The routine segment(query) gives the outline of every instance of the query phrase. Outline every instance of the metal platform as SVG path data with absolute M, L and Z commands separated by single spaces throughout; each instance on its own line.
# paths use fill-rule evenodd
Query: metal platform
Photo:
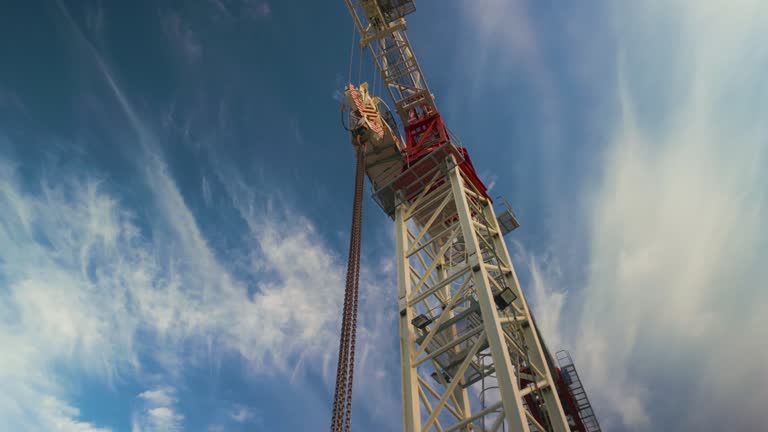
M 503 236 L 507 236 L 506 235 L 520 227 L 520 224 L 516 216 L 512 210 L 507 200 L 501 197 L 497 197 L 497 202 L 501 201 L 500 202 L 502 206 L 502 212 L 497 215 L 497 219 Z
M 381 10 L 382 14 L 387 22 L 391 22 L 404 17 L 409 14 L 415 12 L 416 9 L 414 0 L 379 0 L 378 3 Z

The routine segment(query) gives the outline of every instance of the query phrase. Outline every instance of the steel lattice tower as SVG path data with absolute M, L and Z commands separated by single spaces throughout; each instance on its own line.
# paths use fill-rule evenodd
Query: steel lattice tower
M 443 431 L 571 431 L 553 380 L 554 365 L 539 335 L 502 236 L 517 225 L 509 209 L 497 215 L 486 189 L 477 175 L 466 151 L 445 126 L 406 36 L 404 15 L 414 10 L 412 0 L 345 0 L 360 35 L 360 46 L 370 50 L 403 125 L 405 140 L 400 139 L 394 119 L 380 99 L 369 95 L 367 85 L 346 87 L 353 144 L 363 150 L 366 175 L 371 181 L 374 199 L 395 222 L 403 412 L 404 432 Z
M 562 408 L 555 392 L 549 365 L 502 236 L 502 231 L 490 200 L 481 194 L 460 167 L 456 152 L 446 151 L 424 161 L 435 161 L 433 168 L 419 177 L 421 193 L 411 200 L 404 200 L 395 211 L 395 217 L 404 425 L 405 431 L 427 431 L 434 427 L 443 431 L 470 430 L 468 424 L 485 422 L 488 431 L 498 430 L 504 418 L 511 431 L 542 430 L 569 431 Z M 499 400 L 479 409 L 470 402 L 471 386 L 490 375 L 495 376 Z M 478 354 L 488 353 L 482 364 Z

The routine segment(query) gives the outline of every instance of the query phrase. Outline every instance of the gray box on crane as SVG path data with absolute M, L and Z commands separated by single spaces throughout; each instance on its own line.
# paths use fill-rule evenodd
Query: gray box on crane
M 378 3 L 381 11 L 386 21 L 391 22 L 401 18 L 415 11 L 416 10 L 414 0 L 379 0 Z

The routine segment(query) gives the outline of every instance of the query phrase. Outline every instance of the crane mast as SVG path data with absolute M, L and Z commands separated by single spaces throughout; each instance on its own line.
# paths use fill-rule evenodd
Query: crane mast
M 412 0 L 345 0 L 360 37 L 360 47 L 369 49 L 403 126 L 404 140 L 384 103 L 364 85 L 348 85 L 344 92 L 350 109 L 349 128 L 358 157 L 358 186 L 362 167 L 371 183 L 374 201 L 395 221 L 403 425 L 404 432 L 440 431 L 595 431 L 581 428 L 577 413 L 564 411 L 558 394 L 561 376 L 539 333 L 519 282 L 503 237 L 519 226 L 508 206 L 497 215 L 484 183 L 479 179 L 466 150 L 445 126 L 407 37 L 405 15 L 416 10 Z M 332 431 L 350 430 L 351 378 L 339 372 Z M 354 348 L 354 329 L 343 318 L 340 365 L 351 340 Z M 344 307 L 356 316 L 356 287 L 348 290 L 352 303 Z M 354 209 L 362 205 L 357 185 Z M 359 237 L 349 250 L 359 255 Z M 359 216 L 353 216 L 353 228 L 359 230 Z M 347 421 L 341 420 L 345 408 Z

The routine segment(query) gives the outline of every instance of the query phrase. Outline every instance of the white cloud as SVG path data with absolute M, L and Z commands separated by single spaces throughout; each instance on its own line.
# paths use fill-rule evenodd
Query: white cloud
M 160 217 L 152 217 L 152 239 L 137 227 L 134 215 L 98 181 L 51 169 L 37 194 L 21 187 L 11 164 L 2 161 L 0 196 L 0 260 L 5 286 L 0 297 L 0 338 L 8 349 L 0 353 L 0 377 L 6 398 L 0 397 L 0 416 L 36 423 L 40 414 L 23 409 L 47 393 L 38 390 L 42 381 L 47 392 L 61 398 L 72 397 L 64 381 L 72 377 L 53 374 L 40 379 L 36 372 L 59 363 L 109 382 L 142 377 L 144 367 L 138 359 L 145 356 L 161 364 L 171 380 L 190 362 L 215 361 L 226 353 L 238 353 L 247 359 L 255 373 L 293 373 L 298 358 L 314 359 L 303 364 L 322 364 L 325 378 L 331 376 L 323 360 L 334 356 L 344 270 L 339 256 L 331 252 L 310 221 L 283 207 L 236 199 L 247 225 L 248 244 L 253 246 L 253 274 L 259 276 L 255 286 L 249 287 L 230 273 L 210 247 L 159 155 L 150 152 L 142 165 Z M 174 409 L 175 392 L 163 387 L 146 390 L 138 397 L 147 405 L 134 419 L 134 430 L 155 430 L 152 425 L 180 427 L 183 416 Z M 382 331 L 369 323 L 381 324 L 383 312 L 378 310 L 362 320 L 358 345 L 364 353 Z M 368 367 L 382 368 L 383 356 L 367 362 L 363 353 L 359 365 L 362 374 Z M 384 289 L 368 274 L 368 297 Z M 369 406 L 381 409 L 394 405 L 379 401 Z M 152 137 L 138 124 L 139 136 Z
M 57 432 L 110 432 L 110 429 L 96 427 L 90 423 L 75 420 L 80 414 L 78 409 L 70 406 L 60 400 L 50 397 L 45 397 L 39 406 L 40 410 L 40 418 L 46 423 L 42 430 L 49 430 Z
M 243 423 L 248 422 L 256 418 L 256 412 L 251 408 L 244 406 L 236 406 L 230 414 L 231 419 L 238 423 Z
M 768 10 L 762 2 L 744 1 L 725 8 L 713 2 L 680 2 L 619 6 L 619 24 L 623 45 L 617 92 L 621 100 L 621 123 L 605 157 L 601 180 L 586 198 L 593 205 L 588 215 L 590 235 L 587 283 L 581 297 L 578 337 L 573 343 L 576 362 L 599 410 L 611 428 L 621 425 L 632 430 L 656 430 L 662 426 L 675 430 L 760 429 L 767 419 L 762 408 L 768 404 L 768 380 L 762 370 L 768 361 L 768 346 L 754 342 L 768 339 L 765 306 L 768 296 L 760 287 L 768 272 L 761 263 L 768 254 L 768 241 L 765 167 L 768 136 L 765 120 L 768 113 L 764 76 L 768 66 L 768 52 L 761 39 L 768 20 Z M 653 41 L 665 41 L 665 45 L 648 45 Z M 728 411 L 727 419 L 717 414 Z
M 108 382 L 141 375 L 143 366 L 137 360 L 143 355 L 160 362 L 171 376 L 190 361 L 208 360 L 208 343 L 219 347 L 214 353 L 238 352 L 248 360 L 254 372 L 291 373 L 299 356 L 318 360 L 333 356 L 338 330 L 338 310 L 343 286 L 341 260 L 327 248 L 310 221 L 288 210 L 264 210 L 247 216 L 256 274 L 266 272 L 251 292 L 219 263 L 162 162 L 156 158 L 146 164 L 148 180 L 152 185 L 162 217 L 152 225 L 159 244 L 143 237 L 130 212 L 97 181 L 67 177 L 63 172 L 36 196 L 23 191 L 10 165 L 3 163 L 0 197 L 0 259 L 5 286 L 0 297 L 0 339 L 8 349 L 0 352 L 0 379 L 8 399 L 0 398 L 0 417 L 37 417 L 16 404 L 32 405 L 42 394 L 36 390 L 41 382 L 54 396 L 69 397 L 61 375 L 39 377 L 35 372 L 63 363 Z M 161 387 L 144 391 L 139 397 L 153 406 L 145 417 L 178 419 L 165 410 L 176 395 Z M 362 326 L 359 345 L 364 350 L 379 333 Z M 197 348 L 180 358 L 180 347 L 189 344 Z M 362 321 L 381 320 L 381 310 Z M 378 283 L 370 283 L 370 290 L 383 291 Z M 165 248 L 165 239 L 176 246 Z
M 258 281 L 251 285 L 237 278 L 224 263 L 230 258 L 213 251 L 164 163 L 152 131 L 145 127 L 94 47 L 83 39 L 128 120 L 140 150 L 138 163 L 150 194 L 140 213 L 152 215 L 140 221 L 133 210 L 96 178 L 48 166 L 38 185 L 24 187 L 11 162 L 0 157 L 0 335 L 5 349 L 0 351 L 0 418 L 14 419 L 15 430 L 52 430 L 40 412 L 29 409 L 46 396 L 59 402 L 72 425 L 89 425 L 76 420 L 81 414 L 69 403 L 81 373 L 114 387 L 126 379 L 145 381 L 148 373 L 140 359 L 147 358 L 164 368 L 165 377 L 172 383 L 189 363 L 219 360 L 219 356 L 235 352 L 246 359 L 255 373 L 292 374 L 300 357 L 306 365 L 320 365 L 326 382 L 331 375 L 329 359 L 335 358 L 343 277 L 343 261 L 319 235 L 313 223 L 280 202 L 258 202 L 249 188 L 238 191 L 226 184 L 233 202 L 246 223 L 245 240 L 253 247 L 251 275 Z M 386 364 L 398 356 L 368 355 L 372 348 L 395 331 L 387 326 L 396 310 L 382 310 L 380 299 L 388 292 L 378 273 L 364 269 L 363 309 L 371 312 L 361 318 L 358 342 L 360 384 L 389 388 L 396 385 Z M 179 430 L 183 419 L 173 387 L 155 387 L 136 396 L 141 406 L 133 420 L 133 430 Z M 398 403 L 379 394 L 360 405 L 390 418 Z
M 85 9 L 85 27 L 91 35 L 99 39 L 103 37 L 105 24 L 104 9 L 102 5 L 99 4 Z
M 480 0 L 470 3 L 462 4 L 464 14 L 475 36 L 474 42 L 478 62 L 473 62 L 476 71 L 482 70 L 484 63 L 488 62 L 495 51 L 502 48 L 506 57 L 506 66 L 520 62 L 538 67 L 540 52 L 538 36 L 529 19 L 528 6 L 524 0 Z M 487 74 L 478 74 L 478 80 Z
M 113 327 L 110 317 L 114 313 L 120 313 L 120 306 L 109 303 L 100 304 L 105 298 L 113 295 L 118 298 L 123 294 L 118 288 L 111 294 L 106 293 L 114 281 L 104 275 L 101 261 L 95 257 L 96 251 L 103 257 L 111 256 L 118 242 L 122 242 L 132 234 L 124 228 L 124 216 L 116 211 L 114 202 L 96 193 L 97 182 L 77 183 L 78 187 L 65 195 L 61 189 L 43 185 L 40 197 L 32 199 L 21 190 L 12 166 L 4 160 L 0 160 L 0 238 L 0 273 L 3 283 L 0 292 L 0 340 L 5 348 L 0 351 L 0 380 L 4 392 L 0 399 L 0 415 L 15 430 L 104 430 L 85 422 L 78 421 L 79 411 L 63 399 L 68 396 L 61 378 L 48 372 L 56 364 L 75 363 L 81 365 L 86 373 L 110 382 L 132 363 L 130 329 L 134 322 L 129 317 L 121 326 Z M 119 272 L 120 263 L 108 266 Z
M 233 19 L 241 16 L 252 20 L 259 19 L 266 19 L 272 17 L 272 9 L 269 2 L 258 0 L 242 0 L 231 2 L 224 2 L 221 0 L 209 0 L 215 9 L 223 16 L 229 19 Z
M 227 17 L 232 18 L 231 14 L 229 10 L 222 0 L 209 0 L 210 3 L 222 14 Z
M 210 184 L 206 176 L 202 176 L 202 194 L 204 202 L 207 207 L 211 207 L 212 203 L 212 194 Z
M 199 61 L 203 53 L 203 47 L 197 35 L 193 32 L 189 23 L 185 22 L 178 13 L 168 12 L 163 18 L 163 27 L 172 45 L 182 56 L 188 63 L 192 64 Z
M 247 9 L 247 14 L 253 18 L 266 18 L 272 16 L 272 10 L 270 5 L 268 2 L 255 0 L 245 1 L 244 7 Z
M 519 173 L 531 171 L 531 175 L 552 166 L 559 166 L 546 176 L 536 177 L 536 183 L 521 179 L 519 183 L 510 185 L 518 189 L 513 194 L 520 197 L 538 187 L 544 189 L 536 192 L 547 197 L 555 195 L 560 177 L 562 145 L 573 145 L 561 131 L 563 121 L 562 104 L 557 72 L 548 62 L 548 38 L 531 18 L 538 12 L 536 3 L 525 0 L 476 0 L 469 2 L 460 2 L 461 19 L 456 27 L 460 36 L 454 59 L 455 66 L 447 79 L 453 80 L 451 91 L 442 96 L 446 101 L 440 104 L 446 112 L 457 111 L 470 125 L 476 122 L 475 115 L 486 116 L 479 111 L 460 108 L 468 105 L 482 105 L 493 111 L 506 111 L 507 115 L 521 118 L 541 118 L 543 124 L 516 132 L 525 134 L 525 160 L 512 155 L 508 133 L 498 133 L 509 125 L 488 132 L 500 142 L 497 157 L 505 161 Z M 524 88 L 536 97 L 530 97 L 526 94 L 504 94 L 511 88 Z M 490 180 L 488 184 L 495 186 L 496 181 Z M 525 99 L 524 105 L 519 104 L 521 99 Z M 552 32 L 548 27 L 544 32 Z
M 768 254 L 767 177 L 763 169 L 768 161 L 768 92 L 764 77 L 768 71 L 768 47 L 763 42 L 768 14 L 764 1 L 744 0 L 724 6 L 721 2 L 680 0 L 610 3 L 610 13 L 593 13 L 614 20 L 610 25 L 620 53 L 606 52 L 596 59 L 593 41 L 578 39 L 563 48 L 574 62 L 564 67 L 580 69 L 586 64 L 605 64 L 618 58 L 616 86 L 601 73 L 573 75 L 594 91 L 614 91 L 621 110 L 618 124 L 607 124 L 615 131 L 604 154 L 598 155 L 597 176 L 583 178 L 585 214 L 573 214 L 573 207 L 557 209 L 568 216 L 569 228 L 578 229 L 580 220 L 587 220 L 588 237 L 573 236 L 570 242 L 553 239 L 554 244 L 568 244 L 572 250 L 557 250 L 563 255 L 586 251 L 581 263 L 586 275 L 560 275 L 537 257 L 518 254 L 516 261 L 530 269 L 532 285 L 528 291 L 551 349 L 560 341 L 569 347 L 605 430 L 759 430 L 768 420 L 763 407 L 768 406 L 768 379 L 763 371 L 768 358 L 768 330 L 765 306 L 768 296 L 761 284 L 768 276 L 764 263 Z M 537 43 L 535 32 L 514 42 L 493 24 L 504 19 L 486 9 L 466 10 L 475 23 L 485 23 L 488 46 L 477 55 L 501 49 L 516 54 L 523 64 L 547 47 Z M 552 286 L 570 281 L 566 297 Z M 528 21 L 514 31 L 535 30 Z M 554 141 L 559 152 L 572 143 Z M 585 16 L 574 28 L 591 26 Z M 542 124 L 551 125 L 551 119 L 542 118 Z M 513 1 L 505 9 L 519 7 Z M 563 198 L 553 190 L 554 200 Z
M 668 399 L 692 402 L 676 412 L 673 429 L 710 429 L 727 419 L 730 428 L 757 429 L 765 422 L 762 407 L 768 404 L 766 374 L 762 373 L 768 354 L 756 341 L 765 340 L 767 294 L 758 288 L 768 275 L 762 265 L 767 246 L 765 197 L 766 91 L 763 82 L 766 66 L 762 32 L 768 22 L 762 2 L 742 0 L 724 8 L 713 2 L 666 2 L 618 7 L 626 67 L 621 77 L 623 121 L 606 157 L 599 186 L 590 192 L 590 248 L 587 288 L 568 297 L 579 304 L 579 316 L 574 345 L 574 357 L 601 416 L 634 429 L 657 429 Z M 333 360 L 343 269 L 311 222 L 288 210 L 270 208 L 229 190 L 249 230 L 255 273 L 274 272 L 253 288 L 235 278 L 211 248 L 157 150 L 152 134 L 143 126 L 96 52 L 95 58 L 131 122 L 146 157 L 146 177 L 162 220 L 152 227 L 175 247 L 164 247 L 143 236 L 128 208 L 92 179 L 52 180 L 36 194 L 22 188 L 8 164 L 0 164 L 0 260 L 4 285 L 0 299 L 0 377 L 4 390 L 0 397 L 0 417 L 15 419 L 16 430 L 56 430 L 49 425 L 96 428 L 77 419 L 81 414 L 68 403 L 62 378 L 48 371 L 53 363 L 77 365 L 108 382 L 141 369 L 137 354 L 148 349 L 166 364 L 179 364 L 175 348 L 182 343 L 214 343 L 245 356 L 257 371 L 269 364 L 285 374 L 294 371 L 286 359 L 306 356 L 322 361 L 326 375 Z M 482 31 L 479 39 L 509 42 L 509 62 L 520 60 L 536 72 L 541 50 L 521 2 L 494 1 L 475 2 L 469 10 Z M 556 338 L 557 319 L 563 305 L 562 293 L 549 287 L 548 268 L 531 257 L 535 302 L 547 311 L 540 325 L 551 340 Z M 145 406 L 134 427 L 145 427 L 142 421 L 182 422 L 168 395 L 155 388 L 144 393 Z M 361 329 L 361 371 L 383 359 L 367 354 L 393 317 L 380 309 Z M 169 29 L 193 61 L 202 52 L 188 29 L 171 20 Z M 167 343 L 162 353 L 136 339 L 138 329 L 147 330 Z M 480 50 L 475 72 L 482 71 L 498 46 Z M 39 400 L 53 401 L 47 415 L 28 411 Z M 378 385 L 398 379 L 384 375 L 360 374 Z M 670 43 L 647 46 L 648 38 L 666 32 Z M 391 294 L 374 283 L 368 295 L 377 300 Z M 651 91 L 637 83 L 642 77 L 651 78 Z M 550 98 L 552 91 L 544 79 L 540 88 Z M 646 126 L 664 120 L 661 129 Z
M 489 192 L 494 189 L 497 183 L 498 179 L 498 175 L 487 171 L 485 171 L 480 174 L 480 177 L 486 186 Z
M 177 412 L 176 405 L 177 403 L 176 392 L 174 388 L 167 386 L 162 386 L 151 390 L 145 391 L 138 395 L 144 406 L 134 414 L 132 421 L 132 428 L 133 432 L 153 431 L 174 432 L 178 432 L 182 430 L 183 415 Z
M 164 386 L 163 387 L 159 387 L 153 390 L 148 390 L 139 394 L 138 397 L 146 401 L 153 406 L 169 406 L 176 402 L 175 391 L 172 387 Z
M 254 190 L 248 189 L 236 173 L 229 171 L 226 176 L 220 171 L 218 177 L 248 227 L 252 237 L 252 250 L 257 251 L 252 260 L 252 266 L 257 271 L 270 270 L 275 278 L 259 283 L 259 293 L 253 296 L 254 311 L 243 313 L 244 318 L 231 329 L 240 336 L 239 351 L 257 367 L 268 361 L 270 366 L 290 375 L 294 384 L 301 375 L 300 367 L 313 362 L 319 364 L 326 386 L 333 386 L 339 327 L 339 318 L 344 285 L 342 259 L 328 249 L 311 221 L 299 214 L 288 211 L 278 195 L 259 205 Z M 389 355 L 381 353 L 382 344 L 394 339 L 396 325 L 392 318 L 396 314 L 395 299 L 391 294 L 393 264 L 391 259 L 384 259 L 380 262 L 363 262 L 361 273 L 361 294 L 357 342 L 356 382 L 363 388 L 378 388 L 382 390 L 374 398 L 361 393 L 362 405 L 375 417 L 386 420 L 398 412 L 397 347 L 392 345 Z M 381 246 L 393 251 L 393 239 L 388 237 L 388 244 Z M 293 368 L 290 362 L 280 361 L 292 356 L 296 359 Z M 376 355 L 369 355 L 374 350 L 380 350 Z
M 558 263 L 553 256 L 547 255 L 540 257 L 528 253 L 520 242 L 513 241 L 512 253 L 514 253 L 513 262 L 522 269 L 527 270 L 530 277 L 530 285 L 524 288 L 527 294 L 526 299 L 535 311 L 536 324 L 541 332 L 548 347 L 552 354 L 563 346 L 563 337 L 560 330 L 563 324 L 562 319 L 564 305 L 567 300 L 567 291 L 559 286 L 562 281 L 562 274 Z

